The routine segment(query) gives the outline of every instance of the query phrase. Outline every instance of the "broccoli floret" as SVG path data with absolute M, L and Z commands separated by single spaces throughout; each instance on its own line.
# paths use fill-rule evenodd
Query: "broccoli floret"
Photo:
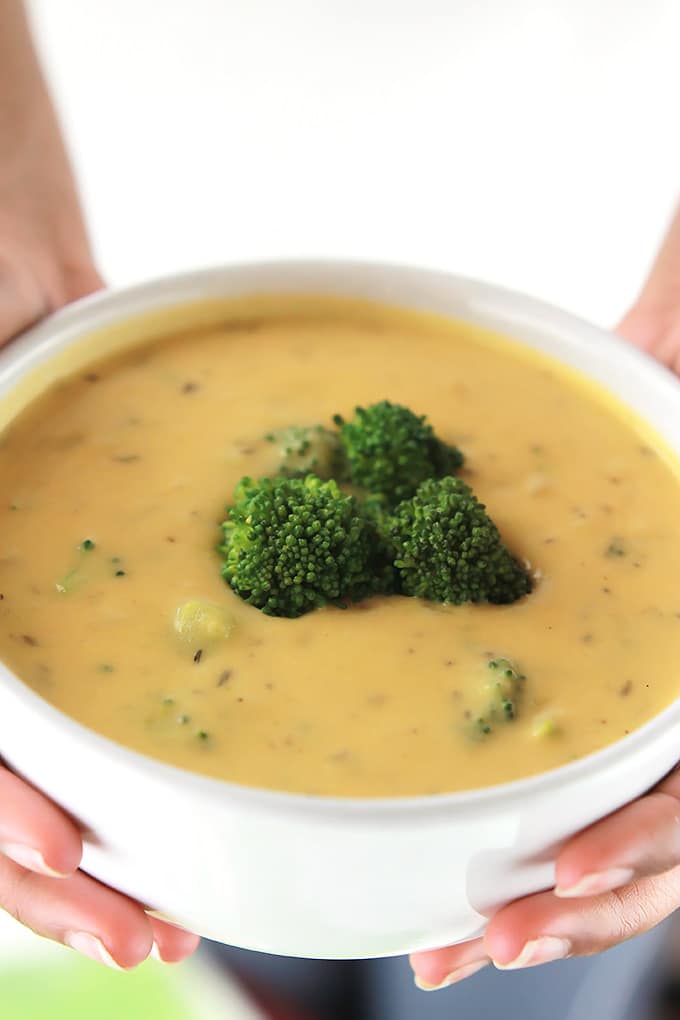
M 466 716 L 472 728 L 471 735 L 477 738 L 489 735 L 498 727 L 517 718 L 523 688 L 526 677 L 508 658 L 495 658 L 487 662 L 481 684 L 473 693 L 473 702 L 471 707 L 466 710 Z
M 463 465 L 463 456 L 459 450 L 439 440 L 424 416 L 418 416 L 407 408 L 385 400 L 365 408 L 357 407 L 353 419 L 347 422 L 338 414 L 333 419 L 338 428 L 345 459 L 347 480 L 366 491 L 381 495 L 391 506 L 411 496 L 423 480 L 430 478 L 438 478 L 455 473 Z
M 266 439 L 274 445 L 280 461 L 280 472 L 289 477 L 302 477 L 311 472 L 322 478 L 329 479 L 338 472 L 340 456 L 340 447 L 338 434 L 320 425 L 313 426 L 291 426 L 268 435 Z
M 391 545 L 404 594 L 444 603 L 487 602 L 505 605 L 515 601 L 531 591 L 531 582 L 527 573 L 504 545 L 497 528 L 468 485 L 458 478 L 447 477 L 439 480 L 427 480 L 420 485 L 414 497 L 399 504 L 388 520 L 387 540 Z
M 387 582 L 387 564 L 374 562 L 380 546 L 372 522 L 363 515 L 355 498 L 342 493 L 335 481 L 323 481 L 311 473 L 303 478 L 243 479 L 236 488 L 234 502 L 223 525 L 224 541 L 220 548 L 225 560 L 222 570 L 223 577 L 245 601 L 272 616 L 296 617 L 328 603 L 341 604 L 344 599 L 356 600 L 380 590 Z
M 485 686 L 489 696 L 488 706 L 486 714 L 490 720 L 506 722 L 516 718 L 518 710 L 518 702 L 522 689 L 522 685 L 526 678 L 508 658 L 497 658 L 489 661 L 487 665 L 488 673 Z

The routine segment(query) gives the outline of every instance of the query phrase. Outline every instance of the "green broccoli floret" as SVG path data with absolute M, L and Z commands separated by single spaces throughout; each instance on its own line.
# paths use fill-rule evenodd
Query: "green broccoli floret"
M 310 472 L 322 478 L 329 479 L 337 473 L 340 459 L 340 446 L 338 434 L 320 425 L 314 426 L 291 426 L 268 435 L 265 438 L 274 445 L 280 461 L 280 472 L 290 477 L 302 477 Z
M 498 727 L 517 718 L 519 706 L 526 677 L 511 661 L 505 658 L 495 658 L 487 662 L 481 682 L 477 690 L 473 691 L 473 699 L 471 707 L 466 710 L 466 716 L 472 728 L 471 735 L 477 738 L 489 735 Z
M 355 498 L 342 493 L 335 481 L 323 481 L 311 473 L 303 478 L 243 479 L 236 488 L 234 502 L 223 525 L 224 541 L 220 548 L 225 560 L 222 570 L 223 577 L 245 601 L 272 616 L 296 617 L 328 603 L 341 604 L 344 599 L 357 600 L 382 589 L 392 574 L 386 563 L 375 563 L 381 545 L 371 521 L 363 515 Z
M 357 407 L 353 419 L 347 422 L 338 414 L 333 419 L 338 428 L 345 459 L 347 480 L 364 490 L 381 495 L 391 506 L 411 496 L 423 480 L 430 478 L 438 478 L 455 473 L 463 465 L 463 456 L 459 450 L 439 440 L 424 416 L 418 416 L 407 408 L 385 400 L 365 408 Z
M 420 485 L 414 497 L 399 504 L 388 520 L 386 538 L 392 549 L 404 594 L 439 602 L 456 604 L 485 602 L 504 604 L 516 601 L 531 590 L 531 582 L 527 573 L 504 545 L 497 528 L 468 485 L 458 478 L 447 477 L 439 480 L 427 480 Z

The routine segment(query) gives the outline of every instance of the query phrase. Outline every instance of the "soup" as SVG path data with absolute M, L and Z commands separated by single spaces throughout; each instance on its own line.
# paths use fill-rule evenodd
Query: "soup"
M 522 345 L 468 325 L 362 304 L 300 299 L 231 314 L 225 306 L 219 322 L 182 326 L 150 341 L 143 323 L 127 327 L 134 345 L 76 369 L 13 416 L 0 444 L 0 657 L 21 679 L 60 710 L 122 745 L 182 768 L 247 785 L 307 793 L 356 797 L 421 795 L 481 787 L 547 770 L 615 742 L 673 701 L 680 650 L 680 598 L 669 548 L 677 541 L 680 495 L 676 466 L 639 424 L 593 385 Z M 220 577 L 219 527 L 238 479 L 274 473 L 275 452 L 265 435 L 292 423 L 311 424 L 385 397 L 427 414 L 439 435 L 466 454 L 462 476 L 486 504 L 511 550 L 529 564 L 535 579 L 533 593 L 511 605 L 444 606 L 402 596 L 376 597 L 343 610 L 329 606 L 296 619 L 273 618 L 244 603 Z M 471 707 L 479 706 L 489 660 L 508 659 L 524 677 L 516 718 L 481 735 L 470 732 Z M 177 608 L 195 600 L 218 606 L 229 624 L 221 638 L 200 649 L 177 634 Z M 93 337 L 88 358 L 104 350 Z

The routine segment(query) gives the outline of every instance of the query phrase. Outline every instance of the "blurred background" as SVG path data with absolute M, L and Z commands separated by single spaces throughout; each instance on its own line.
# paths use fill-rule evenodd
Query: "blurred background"
M 0 1017 L 4 1020 L 268 1020 L 246 998 L 238 986 L 223 969 L 215 969 L 202 959 L 194 959 L 174 967 L 149 960 L 133 973 L 116 973 L 55 943 L 37 937 L 0 910 Z
M 29 0 L 36 35 L 72 150 L 102 271 L 113 286 L 215 262 L 282 255 L 334 255 L 382 258 L 424 264 L 482 278 L 539 296 L 604 325 L 614 324 L 636 294 L 678 195 L 680 160 L 677 102 L 680 91 L 680 4 L 675 0 L 315 0 Z M 257 1020 L 258 1014 L 225 975 L 193 961 L 172 970 L 152 963 L 123 978 L 23 932 L 13 921 L 0 916 L 0 1015 L 3 1020 L 114 1020 Z M 611 969 L 604 984 L 596 979 L 574 1000 L 577 1020 L 594 1015 L 612 987 Z M 669 991 L 663 1017 L 677 1016 Z M 612 1020 L 630 1016 L 623 1002 Z
M 680 91 L 680 4 L 675 0 L 166 0 L 31 0 L 36 31 L 72 146 L 103 271 L 113 285 L 207 263 L 282 254 L 333 254 L 388 258 L 442 267 L 532 293 L 601 323 L 612 323 L 633 297 L 677 196 L 680 162 L 677 102 Z

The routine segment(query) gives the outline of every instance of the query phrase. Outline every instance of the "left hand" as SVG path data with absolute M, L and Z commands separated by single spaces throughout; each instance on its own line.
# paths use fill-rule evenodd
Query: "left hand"
M 484 938 L 443 949 L 414 954 L 411 959 L 418 985 L 428 991 L 455 983 L 492 962 L 502 970 L 529 967 L 569 956 L 592 955 L 653 927 L 680 906 L 680 773 L 677 769 L 651 792 L 573 837 L 560 852 L 556 865 L 556 889 L 515 901 L 499 911 L 491 921 Z
M 490 922 L 484 938 L 437 950 L 413 954 L 411 958 L 417 985 L 427 991 L 445 987 L 466 978 L 492 961 L 500 969 L 525 968 L 567 957 L 595 954 L 655 926 L 680 907 L 680 765 L 657 788 L 570 839 L 556 858 L 556 888 L 512 902 L 497 913 Z M 639 299 L 617 328 L 620 334 L 680 375 L 680 215 L 678 211 Z

